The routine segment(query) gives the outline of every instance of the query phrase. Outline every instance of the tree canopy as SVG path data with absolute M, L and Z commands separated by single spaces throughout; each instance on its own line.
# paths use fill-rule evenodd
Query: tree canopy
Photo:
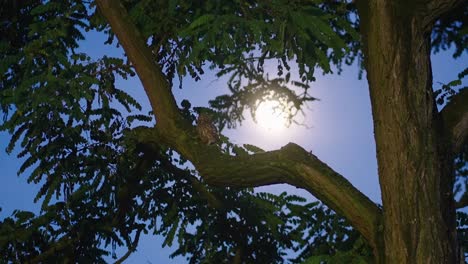
M 141 232 L 164 236 L 164 245 L 178 244 L 173 256 L 186 256 L 190 263 L 321 263 L 341 263 L 382 261 L 377 253 L 382 245 L 383 211 L 392 209 L 374 203 L 315 155 L 292 143 L 278 150 L 267 152 L 252 145 L 234 145 L 224 135 L 213 145 L 205 145 L 196 132 L 197 118 L 201 113 L 209 114 L 218 130 L 235 127 L 264 100 L 275 98 L 289 115 L 290 123 L 306 103 L 315 100 L 309 89 L 318 72 L 326 74 L 340 73 L 343 67 L 357 62 L 362 71 L 369 71 L 373 37 L 365 2 L 317 0 L 188 1 L 176 0 L 158 1 L 136 0 L 108 1 L 29 0 L 25 1 L 5 1 L 0 8 L 0 108 L 3 114 L 0 130 L 10 132 L 11 140 L 6 151 L 11 154 L 15 149 L 24 162 L 18 172 L 28 177 L 28 182 L 42 186 L 34 200 L 42 202 L 40 215 L 18 210 L 0 222 L 0 259 L 19 263 L 90 262 L 103 263 L 106 256 L 112 256 L 120 263 L 136 250 Z M 450 183 L 460 209 L 468 204 L 467 184 L 468 134 L 468 90 L 462 86 L 468 67 L 453 81 L 442 86 L 430 99 L 440 105 L 444 128 L 451 137 L 439 136 L 454 153 L 446 156 L 454 178 Z M 427 4 L 430 52 L 450 49 L 455 59 L 464 55 L 468 46 L 468 5 L 460 1 L 434 0 Z M 183 78 L 202 79 L 206 70 L 216 71 L 218 76 L 228 76 L 229 93 L 212 99 L 209 107 L 194 106 L 186 99 L 178 106 L 171 92 L 177 79 L 184 90 Z M 108 35 L 107 45 L 122 45 L 126 58 L 102 57 L 94 58 L 79 50 L 79 44 L 90 30 Z M 287 183 L 307 190 L 322 202 L 311 202 L 295 195 L 254 192 L 253 188 L 276 183 Z M 116 78 L 131 78 L 136 76 L 140 78 L 152 109 L 143 109 L 140 102 L 116 85 Z M 458 211 L 458 243 L 466 250 L 468 215 Z M 124 256 L 115 256 L 115 247 L 126 247 L 128 251 Z M 273 63 L 278 71 L 270 73 L 265 70 L 266 63 Z M 434 3 L 443 2 L 440 9 L 431 9 Z M 287 252 L 299 254 L 292 260 Z

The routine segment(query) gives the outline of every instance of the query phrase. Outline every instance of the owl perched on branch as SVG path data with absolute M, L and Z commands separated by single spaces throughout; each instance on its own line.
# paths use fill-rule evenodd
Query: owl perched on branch
M 217 129 L 214 125 L 210 116 L 206 113 L 200 113 L 197 120 L 197 132 L 203 143 L 209 145 L 214 144 L 219 141 L 219 137 Z

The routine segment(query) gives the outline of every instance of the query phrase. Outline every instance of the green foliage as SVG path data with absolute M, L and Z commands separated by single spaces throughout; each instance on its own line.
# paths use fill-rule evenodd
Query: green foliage
M 252 117 L 256 122 L 256 110 L 262 102 L 269 100 L 275 101 L 279 103 L 279 111 L 287 114 L 287 119 L 289 123 L 294 122 L 294 118 L 306 103 L 317 99 L 308 94 L 309 84 L 295 81 L 290 81 L 285 78 L 278 77 L 273 79 L 265 78 L 259 73 L 252 63 L 249 63 L 248 67 L 240 74 L 235 73 L 232 75 L 228 85 L 231 94 L 219 96 L 209 102 L 211 107 L 215 109 L 220 117 L 220 127 L 222 128 L 226 125 L 230 128 L 235 126 L 244 119 L 244 111 L 249 110 Z M 248 80 L 247 84 L 243 85 L 244 80 Z M 222 70 L 219 74 L 225 74 Z M 299 93 L 295 91 L 302 91 Z
M 454 192 L 456 197 L 464 196 L 468 188 L 468 143 L 461 147 L 461 150 L 455 158 L 454 160 L 455 176 Z M 466 68 L 458 74 L 457 79 L 453 80 L 446 84 L 441 84 L 441 88 L 435 91 L 437 105 L 443 106 L 447 103 L 451 101 L 452 97 L 461 92 L 466 92 L 468 88 L 465 84 L 464 80 L 468 74 L 468 68 Z M 450 120 L 445 120 L 445 122 L 450 122 Z
M 0 260 L 5 263 L 12 262 L 18 263 L 37 262 L 47 263 L 80 262 L 105 263 L 102 258 L 103 255 L 108 255 L 108 253 L 96 246 L 100 230 L 108 229 L 105 224 L 90 218 L 88 214 L 77 214 L 67 209 L 65 203 L 58 203 L 49 207 L 41 216 L 36 216 L 32 213 L 23 211 L 15 211 L 12 217 L 7 217 L 0 222 Z M 103 243 L 108 243 L 104 239 Z
M 151 233 L 165 237 L 164 245 L 178 246 L 172 256 L 185 255 L 191 263 L 228 263 L 240 249 L 245 263 L 284 263 L 290 251 L 298 253 L 298 257 L 289 261 L 295 263 L 320 261 L 342 263 L 351 260 L 368 260 L 371 254 L 363 239 L 339 216 L 318 203 L 309 203 L 295 195 L 258 193 L 250 189 L 213 188 L 206 185 L 185 160 L 172 150 L 153 142 L 148 144 L 133 128 L 144 123 L 154 123 L 153 116 L 128 94 L 126 87 L 115 87 L 116 78 L 134 77 L 133 68 L 120 58 L 103 57 L 92 59 L 87 55 L 76 51 L 85 31 L 96 30 L 108 33 L 108 45 L 115 39 L 105 21 L 93 5 L 83 1 L 61 0 L 28 0 L 24 1 L 4 1 L 0 10 L 0 108 L 3 114 L 0 130 L 12 134 L 7 150 L 25 160 L 18 173 L 28 175 L 28 182 L 41 185 L 35 200 L 43 202 L 39 215 L 18 211 L 0 221 L 0 262 L 61 262 L 104 263 L 104 256 L 114 256 L 117 245 L 135 251 L 141 233 Z M 226 125 L 231 127 L 243 119 L 244 110 L 254 111 L 262 100 L 277 99 L 293 118 L 305 103 L 316 99 L 307 93 L 318 67 L 326 74 L 360 58 L 358 24 L 353 4 L 339 1 L 264 1 L 179 1 L 124 0 L 123 2 L 170 82 L 188 75 L 198 81 L 207 68 L 218 71 L 218 76 L 228 75 L 230 93 L 211 100 L 211 109 L 194 107 L 186 100 L 182 102 L 181 113 L 193 123 L 197 110 L 211 111 L 221 129 Z M 435 46 L 443 48 L 453 43 L 460 48 L 467 41 L 454 21 L 441 20 L 433 36 Z M 233 155 L 248 155 L 264 151 L 252 145 L 236 146 L 223 138 L 223 151 Z M 276 65 L 276 76 L 269 78 L 266 67 Z M 295 60 L 299 70 L 296 78 L 291 71 L 291 60 Z M 222 206 L 213 207 L 213 198 Z
M 308 220 L 306 230 L 310 230 L 305 240 L 309 242 L 305 248 L 296 260 L 302 263 L 368 263 L 372 262 L 372 252 L 366 241 L 341 217 L 329 209 L 323 206 L 316 207 L 312 216 L 313 222 Z
M 465 212 L 461 211 L 457 211 L 457 231 L 458 231 L 457 235 L 459 242 L 460 247 L 463 249 L 463 255 L 465 259 L 468 257 L 468 214 Z
M 458 74 L 457 79 L 455 79 L 446 84 L 441 84 L 441 88 L 436 90 L 435 89 L 436 102 L 437 104 L 442 106 L 446 104 L 446 103 L 450 101 L 451 97 L 458 93 L 460 90 L 468 88 L 468 86 L 463 86 L 463 82 L 464 78 L 468 75 L 468 67 L 467 67 Z
M 456 156 L 454 160 L 455 177 L 454 192 L 454 196 L 458 199 L 467 195 L 468 187 L 468 142 L 462 146 L 460 151 Z M 451 101 L 452 97 L 461 92 L 466 92 L 468 88 L 465 84 L 464 80 L 467 75 L 468 77 L 468 68 L 466 68 L 458 74 L 457 79 L 453 80 L 446 84 L 441 84 L 441 88 L 435 91 L 437 105 L 444 106 Z M 459 243 L 464 251 L 465 260 L 468 255 L 468 215 L 465 210 L 461 208 L 461 209 L 457 211 L 457 227 Z
M 460 57 L 464 52 L 468 52 L 468 5 L 462 2 L 459 7 L 439 19 L 434 26 L 431 38 L 433 43 L 431 43 L 434 53 L 436 53 L 442 50 L 447 50 L 451 48 L 454 50 L 453 57 L 456 58 Z
M 243 109 L 250 109 L 253 113 L 258 104 L 257 100 L 265 100 L 272 92 L 296 111 L 291 111 L 291 119 L 303 104 L 315 99 L 308 95 L 309 82 L 315 80 L 315 71 L 317 67 L 325 73 L 331 73 L 334 66 L 340 71 L 343 63 L 351 64 L 359 54 L 359 43 L 354 5 L 338 1 L 305 1 L 301 0 L 287 1 L 198 1 L 192 2 L 177 0 L 155 1 L 139 1 L 130 0 L 124 1 L 134 22 L 147 41 L 169 82 L 178 77 L 182 88 L 182 78 L 188 75 L 198 81 L 207 68 L 218 71 L 218 76 L 228 75 L 230 79 L 228 85 L 233 95 L 225 95 L 213 101 L 212 106 L 219 111 L 223 119 L 222 127 L 227 124 L 231 128 L 243 119 Z M 277 77 L 267 81 L 265 67 L 277 67 Z M 298 80 L 291 80 L 291 63 L 294 59 L 298 69 Z M 103 22 L 97 11 L 93 20 Z M 292 93 L 290 88 L 298 88 L 298 93 Z M 98 28 L 104 28 L 104 24 L 99 24 Z M 290 91 L 287 97 L 283 91 Z

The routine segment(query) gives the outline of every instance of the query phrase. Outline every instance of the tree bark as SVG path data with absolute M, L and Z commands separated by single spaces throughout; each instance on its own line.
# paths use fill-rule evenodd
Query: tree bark
M 279 150 L 245 156 L 232 156 L 222 152 L 216 146 L 204 144 L 197 136 L 196 129 L 182 117 L 176 104 L 168 84 L 159 66 L 153 61 L 151 52 L 146 45 L 137 28 L 132 23 L 125 9 L 119 1 L 107 0 L 96 0 L 97 6 L 109 23 L 112 29 L 133 65 L 142 83 L 157 121 L 155 128 L 146 128 L 134 129 L 134 137 L 146 144 L 153 142 L 165 145 L 176 150 L 184 157 L 192 162 L 206 182 L 211 185 L 235 187 L 254 187 L 280 183 L 287 183 L 300 188 L 304 188 L 331 208 L 345 217 L 363 236 L 374 249 L 379 247 L 381 240 L 380 236 L 381 210 L 367 197 L 357 189 L 347 180 L 313 155 L 296 144 L 289 144 Z
M 453 181 L 452 155 L 450 137 L 445 131 L 443 122 L 436 108 L 432 90 L 432 74 L 430 60 L 430 25 L 428 25 L 427 6 L 418 6 L 422 1 L 385 1 L 379 0 L 358 3 L 362 29 L 366 69 L 372 104 L 380 186 L 382 191 L 384 236 L 384 263 L 425 263 L 454 263 L 458 261 L 454 204 L 452 191 Z
M 314 156 L 298 146 L 290 143 L 280 150 L 241 157 L 223 154 L 216 146 L 206 146 L 198 139 L 194 128 L 182 118 L 162 72 L 152 59 L 151 53 L 123 8 L 117 1 L 96 0 L 99 8 L 109 22 L 141 80 L 157 119 L 156 128 L 135 129 L 136 136 L 146 143 L 153 141 L 161 142 L 177 151 L 192 162 L 207 182 L 214 185 L 252 187 L 277 183 L 288 183 L 307 190 L 333 209 L 347 218 L 351 223 L 367 240 L 373 249 L 377 263 L 458 263 L 459 259 L 456 239 L 454 202 L 452 193 L 453 177 L 452 161 L 453 156 L 452 141 L 441 116 L 437 111 L 433 97 L 429 40 L 431 21 L 458 0 L 407 1 L 399 0 L 392 1 L 378 0 L 358 2 L 367 74 L 370 89 L 383 205 L 383 224 L 381 210 L 344 178 Z

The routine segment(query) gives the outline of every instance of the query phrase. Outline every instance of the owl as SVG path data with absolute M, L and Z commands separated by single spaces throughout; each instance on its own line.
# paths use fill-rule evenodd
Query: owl
M 197 131 L 199 136 L 204 144 L 210 145 L 215 143 L 218 142 L 219 138 L 218 132 L 216 127 L 214 125 L 210 117 L 207 113 L 200 113 L 197 120 Z

